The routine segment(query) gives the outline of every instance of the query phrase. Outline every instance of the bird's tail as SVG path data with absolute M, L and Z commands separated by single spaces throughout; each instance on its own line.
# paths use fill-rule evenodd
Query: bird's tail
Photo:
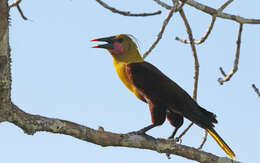
M 206 129 L 208 132 L 214 139 L 223 150 L 231 159 L 235 158 L 235 154 L 234 153 L 231 149 L 225 142 L 217 133 L 213 128 L 211 129 Z

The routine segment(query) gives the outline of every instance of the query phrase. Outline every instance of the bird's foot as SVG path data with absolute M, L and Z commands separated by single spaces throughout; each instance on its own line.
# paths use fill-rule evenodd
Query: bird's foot
M 166 157 L 169 159 L 171 159 L 170 153 L 166 153 Z
M 137 131 L 131 132 L 127 134 L 131 134 L 142 135 L 147 135 L 145 133 L 149 130 L 155 127 L 157 125 L 153 124 L 148 126 L 147 126 Z
M 175 138 L 171 136 L 167 139 L 173 142 L 174 144 L 178 142 L 180 142 L 181 145 L 182 141 L 181 138 L 177 137 Z M 170 157 L 171 154 L 170 153 L 166 153 L 166 157 L 169 159 L 171 159 L 171 155 Z
M 181 144 L 182 143 L 182 139 L 178 137 L 174 138 L 173 137 L 169 137 L 168 140 L 173 141 L 175 143 L 181 142 L 179 143 Z
M 179 142 L 181 144 L 182 143 L 182 139 L 179 137 L 178 137 L 174 139 L 175 143 Z

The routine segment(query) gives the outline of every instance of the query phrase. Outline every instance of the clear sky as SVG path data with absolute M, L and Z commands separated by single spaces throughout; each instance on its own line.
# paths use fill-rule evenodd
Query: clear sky
M 121 1 L 115 0 L 108 3 L 119 9 L 138 13 L 145 12 L 153 12 L 160 9 L 164 12 L 160 15 L 149 17 L 126 17 L 111 12 L 104 8 L 94 1 L 76 1 L 72 0 L 42 1 L 24 0 L 21 4 L 24 13 L 31 21 L 23 21 L 16 9 L 11 9 L 10 38 L 12 61 L 12 98 L 14 103 L 29 113 L 69 120 L 96 129 L 101 125 L 107 131 L 119 133 L 125 133 L 139 129 L 151 123 L 150 113 L 147 105 L 140 101 L 131 93 L 125 87 L 118 78 L 113 67 L 111 56 L 104 49 L 91 49 L 96 44 L 90 42 L 91 39 L 123 33 L 132 34 L 139 40 L 140 53 L 144 53 L 155 39 L 163 21 L 169 11 L 162 9 L 155 3 L 149 0 L 137 1 Z M 260 89 L 259 67 L 260 51 L 259 41 L 260 25 L 245 25 L 242 37 L 241 54 L 238 71 L 230 81 L 222 86 L 216 81 L 221 75 L 218 68 L 222 66 L 226 72 L 230 71 L 233 65 L 238 28 L 238 24 L 228 20 L 217 19 L 216 23 L 211 35 L 205 43 L 197 47 L 200 64 L 200 72 L 198 94 L 198 103 L 205 108 L 215 113 L 219 122 L 215 128 L 235 152 L 239 161 L 251 163 L 257 162 L 259 153 L 260 100 L 252 89 L 251 84 L 255 83 Z M 1 162 L 8 162 L 45 163 L 49 162 L 62 163 L 85 163 L 92 162 L 103 163 L 107 162 L 116 163 L 131 163 L 135 162 L 164 163 L 172 162 L 187 163 L 192 161 L 174 155 L 170 161 L 165 155 L 152 151 L 146 150 L 111 147 L 104 148 L 69 136 L 40 132 L 32 136 L 24 134 L 22 130 L 10 123 L 0 123 L 1 136 L 0 143 Z M 179 15 L 175 13 L 167 28 L 162 40 L 146 60 L 150 62 L 156 66 L 191 94 L 193 85 L 193 60 L 190 46 L 174 40 L 175 36 L 187 38 L 185 28 Z M 211 17 L 186 5 L 184 9 L 192 27 L 195 38 L 200 38 L 210 23 Z M 247 1 L 234 1 L 225 11 L 251 18 L 260 18 L 259 9 L 260 2 L 256 0 L 251 0 L 249 4 Z M 191 130 L 183 137 L 182 144 L 198 147 L 201 142 L 204 130 L 194 125 Z M 162 126 L 151 130 L 147 133 L 155 137 L 167 138 L 174 129 L 166 122 Z M 209 138 L 203 149 L 219 156 L 226 156 L 213 139 Z M 201 0 L 200 2 L 217 7 L 226 1 L 211 1 Z M 183 130 L 190 122 L 186 120 L 179 132 Z

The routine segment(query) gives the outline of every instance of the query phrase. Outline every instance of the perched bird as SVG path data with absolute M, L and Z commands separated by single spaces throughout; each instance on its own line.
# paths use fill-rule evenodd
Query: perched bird
M 183 124 L 183 117 L 188 119 L 209 132 L 209 133 L 219 145 L 232 159 L 236 155 L 214 129 L 214 123 L 217 123 L 216 116 L 212 113 L 199 106 L 196 101 L 193 100 L 188 93 L 154 66 L 143 59 L 140 54 L 135 43 L 132 39 L 130 35 L 122 34 L 115 36 L 91 40 L 94 41 L 100 41 L 107 42 L 107 44 L 97 45 L 92 48 L 102 48 L 107 49 L 112 56 L 114 66 L 119 77 L 128 89 L 139 99 L 148 104 L 151 114 L 152 124 L 143 128 L 135 133 L 142 134 L 155 127 L 163 124 L 166 118 L 169 120 L 170 124 L 174 126 L 175 129 L 169 138 L 174 138 L 177 131 Z

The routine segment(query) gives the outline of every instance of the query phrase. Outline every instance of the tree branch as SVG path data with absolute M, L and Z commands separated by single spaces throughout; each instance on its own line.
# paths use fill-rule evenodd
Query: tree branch
M 182 18 L 186 28 L 186 31 L 188 35 L 190 41 L 190 45 L 192 50 L 194 61 L 194 79 L 193 92 L 192 96 L 195 101 L 197 100 L 197 91 L 198 87 L 199 71 L 199 63 L 197 55 L 196 48 L 194 44 L 194 40 L 191 28 L 184 12 L 181 8 L 179 12 Z M 182 136 L 190 129 L 193 124 L 192 121 L 189 126 L 183 131 L 177 139 L 177 140 L 181 139 Z
M 237 15 L 229 14 L 230 13 L 219 12 L 215 9 L 213 8 L 200 3 L 193 0 L 182 0 L 180 1 L 185 1 L 185 3 L 197 9 L 213 16 L 214 15 L 216 15 L 216 17 L 220 17 L 221 18 L 235 21 L 239 23 L 246 24 L 260 24 L 260 19 L 252 19 L 241 17 Z
M 260 94 L 259 89 L 254 85 L 256 84 L 252 84 L 252 86 L 254 90 L 259 97 L 260 99 Z
M 160 10 L 152 13 L 141 13 L 135 14 L 137 13 L 131 13 L 128 11 L 122 11 L 112 7 L 100 0 L 96 0 L 97 2 L 105 8 L 115 13 L 116 13 L 126 16 L 143 16 L 141 17 L 147 16 L 151 16 L 161 14 L 161 11 Z
M 194 60 L 194 79 L 193 92 L 192 96 L 195 101 L 197 100 L 197 92 L 198 86 L 199 70 L 199 63 L 196 50 L 195 46 L 193 40 L 194 42 L 194 40 L 191 28 L 186 17 L 184 12 L 182 8 L 180 11 L 179 11 L 182 18 L 184 22 L 186 29 L 187 33 L 189 37 L 191 47 Z
M 174 7 L 169 13 L 165 20 L 164 19 L 163 24 L 161 28 L 159 33 L 158 34 L 156 39 L 147 51 L 143 54 L 143 58 L 146 58 L 149 54 L 155 47 L 161 39 L 166 27 L 169 22 L 169 21 L 171 18 L 174 12 Z
M 235 21 L 239 23 L 246 24 L 260 24 L 260 19 L 253 19 L 245 18 L 240 16 L 227 13 L 222 12 L 218 12 L 217 9 L 215 9 L 206 5 L 200 3 L 193 0 L 179 0 L 183 2 L 185 1 L 186 4 L 191 6 L 203 12 L 213 16 L 214 15 L 221 18 L 230 20 Z M 159 0 L 153 0 L 156 2 L 161 6 L 169 10 L 172 8 L 171 6 Z
M 200 40 L 194 40 L 194 44 L 200 44 L 204 42 L 205 42 L 205 41 L 208 37 L 212 30 L 216 20 L 216 15 L 213 15 L 212 18 L 211 22 L 205 33 L 201 38 Z M 217 10 L 218 13 L 223 11 L 233 0 L 229 0 L 227 1 L 218 9 Z M 182 42 L 183 43 L 190 44 L 190 41 L 181 39 L 178 37 L 174 38 L 178 41 Z
M 230 73 L 226 75 L 226 74 L 221 66 L 220 69 L 219 67 L 220 71 L 224 77 L 225 78 L 219 78 L 218 81 L 221 85 L 225 82 L 229 81 L 233 75 L 237 72 L 238 68 L 239 59 L 240 53 L 241 39 L 241 35 L 243 28 L 243 24 L 240 24 L 238 34 L 238 38 L 236 43 L 237 43 L 236 53 L 233 67 Z
M 204 134 L 202 142 L 198 148 L 200 151 L 202 149 L 207 140 L 208 133 L 207 130 L 204 130 Z
M 19 3 L 23 0 L 17 0 L 13 2 L 14 3 L 9 4 L 9 8 L 15 7 L 15 6 L 19 5 Z
M 166 9 L 171 10 L 172 8 L 173 7 L 159 0 L 154 0 L 155 2 Z
M 146 58 L 149 54 L 155 47 L 161 39 L 167 25 L 168 25 L 169 21 L 171 18 L 174 12 L 178 11 L 179 10 L 183 7 L 184 3 L 181 3 L 178 7 L 176 6 L 177 7 L 172 7 L 171 10 L 166 18 L 163 22 L 162 26 L 158 34 L 156 39 L 147 51 L 143 54 L 143 58 Z M 178 5 L 177 2 L 176 5 Z
M 181 139 L 192 126 L 194 123 L 191 122 L 188 126 L 176 139 L 177 143 L 179 141 L 181 141 Z
M 23 9 L 21 9 L 19 4 L 20 4 L 22 0 L 16 0 L 16 1 L 12 3 L 9 5 L 9 9 L 13 7 L 16 7 L 21 16 L 24 20 L 28 20 L 28 19 L 24 14 L 22 10 Z
M 204 42 L 205 42 L 205 41 L 208 37 L 212 30 L 215 23 L 216 17 L 217 16 L 212 16 L 212 19 L 210 24 L 205 33 L 201 38 L 200 40 L 194 40 L 194 44 L 200 44 Z M 190 44 L 190 41 L 182 39 L 178 37 L 175 37 L 175 40 L 179 41 L 183 43 Z
M 1 0 L 0 3 L 0 116 L 0 122 L 4 121 L 6 120 L 6 116 L 8 116 L 9 112 L 11 97 L 11 75 L 10 66 L 11 60 L 10 56 L 9 37 L 9 31 L 8 27 L 9 21 L 8 23 L 9 13 L 8 0 Z
M 7 120 L 12 123 L 13 123 L 22 129 L 26 133 L 32 135 L 39 131 L 45 131 L 53 133 L 57 133 L 71 136 L 78 139 L 106 147 L 108 146 L 123 147 L 146 149 L 159 152 L 160 153 L 169 153 L 177 155 L 193 160 L 204 163 L 217 163 L 221 160 L 227 160 L 231 161 L 230 159 L 226 158 L 219 157 L 215 155 L 190 147 L 184 145 L 176 144 L 172 141 L 163 139 L 156 139 L 148 135 L 122 134 L 120 134 L 104 131 L 104 129 L 95 130 L 85 126 L 68 121 L 59 119 L 53 118 L 44 117 L 39 115 L 34 115 L 26 113 L 16 106 L 17 105 L 12 104 L 12 108 L 10 110 L 11 113 Z

